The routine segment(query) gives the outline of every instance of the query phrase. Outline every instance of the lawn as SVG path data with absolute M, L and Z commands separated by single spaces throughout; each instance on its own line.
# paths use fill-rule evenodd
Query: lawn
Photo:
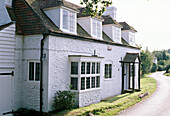
M 167 76 L 170 76 L 170 73 L 166 73 L 163 75 Z
M 143 99 L 139 98 L 139 95 L 143 94 L 147 92 L 149 92 L 149 95 L 146 97 L 144 99 L 148 97 L 155 91 L 156 87 L 156 81 L 152 78 L 151 78 L 144 76 L 145 77 L 141 78 L 141 91 L 138 92 L 128 93 L 123 94 L 108 98 L 99 103 L 90 105 L 86 107 L 76 109 L 68 110 L 67 110 L 53 114 L 52 116 L 81 116 L 85 116 L 90 112 L 94 114 L 95 115 L 107 116 L 111 115 L 115 115 L 119 113 L 121 111 L 128 108 L 137 103 L 141 101 Z

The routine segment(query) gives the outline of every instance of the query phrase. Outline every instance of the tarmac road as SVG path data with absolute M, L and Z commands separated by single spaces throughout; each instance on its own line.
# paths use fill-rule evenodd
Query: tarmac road
M 155 79 L 156 79 L 157 83 L 157 88 L 156 90 L 150 97 L 143 101 L 135 105 L 128 109 L 121 112 L 120 113 L 118 116 L 170 116 L 170 77 L 167 77 L 162 74 L 165 72 L 157 72 L 150 75 L 149 76 Z

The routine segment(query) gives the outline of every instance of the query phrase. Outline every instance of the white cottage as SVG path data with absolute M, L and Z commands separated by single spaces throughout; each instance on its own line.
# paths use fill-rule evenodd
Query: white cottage
M 0 13 L 4 15 L 4 17 L 0 19 L 0 49 L 0 75 L 0 83 L 4 83 L 6 85 L 1 85 L 0 92 L 8 92 L 4 97 L 1 93 L 0 96 L 0 108 L 0 113 L 2 113 L 21 108 L 25 108 L 39 110 L 46 112 L 53 110 L 54 97 L 57 90 L 67 90 L 69 85 L 72 85 L 71 91 L 76 92 L 76 102 L 79 107 L 83 107 L 91 104 L 100 102 L 103 99 L 123 93 L 126 90 L 140 90 L 140 57 L 139 59 L 140 48 L 135 43 L 135 36 L 136 30 L 125 22 L 120 23 L 116 21 L 116 8 L 112 7 L 106 8 L 108 9 L 101 18 L 95 17 L 91 17 L 87 14 L 83 15 L 84 8 L 63 0 L 17 0 L 13 1 L 13 5 L 11 7 L 11 1 L 9 0 L 10 5 L 5 4 L 5 0 L 1 0 L 2 5 Z M 14 76 L 4 76 L 12 72 L 14 70 Z M 9 18 L 12 16 L 16 23 Z M 10 92 L 10 98 L 6 97 Z M 7 13 L 7 8 L 10 9 Z M 10 99 L 12 101 L 8 103 Z M 8 107 L 5 110 L 4 107 Z

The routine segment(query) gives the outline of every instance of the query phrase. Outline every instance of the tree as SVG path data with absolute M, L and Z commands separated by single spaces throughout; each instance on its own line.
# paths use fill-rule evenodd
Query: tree
M 93 17 L 96 16 L 102 16 L 102 14 L 105 10 L 105 6 L 106 7 L 112 4 L 112 0 L 81 0 L 80 3 L 81 5 L 85 5 L 85 12 L 84 10 L 83 14 L 91 14 L 89 15 Z
M 141 63 L 142 61 L 141 66 L 142 75 L 146 74 L 151 72 L 151 70 L 153 62 L 153 58 L 152 54 L 148 51 L 141 51 L 141 57 L 140 55 L 141 59 Z

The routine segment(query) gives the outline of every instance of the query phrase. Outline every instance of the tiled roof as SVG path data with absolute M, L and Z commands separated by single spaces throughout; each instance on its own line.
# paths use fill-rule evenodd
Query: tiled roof
M 139 53 L 126 53 L 126 57 L 125 55 L 123 62 L 132 62 L 132 63 L 136 61 L 137 57 L 139 60 L 140 61 Z
M 119 22 L 119 24 L 123 26 L 122 30 L 131 30 L 137 32 L 134 28 L 125 22 Z
M 131 45 L 127 42 L 122 38 L 121 37 L 121 41 L 123 45 Z
M 56 7 L 60 6 L 64 6 L 77 11 L 79 10 L 77 8 L 81 6 L 79 6 L 74 4 L 66 1 L 64 0 L 43 0 L 40 5 L 40 6 L 42 9 L 47 8 Z
M 101 17 L 105 20 L 101 23 L 104 25 L 110 24 L 114 24 L 120 27 L 124 27 L 122 26 L 115 20 L 109 15 L 104 15 Z

